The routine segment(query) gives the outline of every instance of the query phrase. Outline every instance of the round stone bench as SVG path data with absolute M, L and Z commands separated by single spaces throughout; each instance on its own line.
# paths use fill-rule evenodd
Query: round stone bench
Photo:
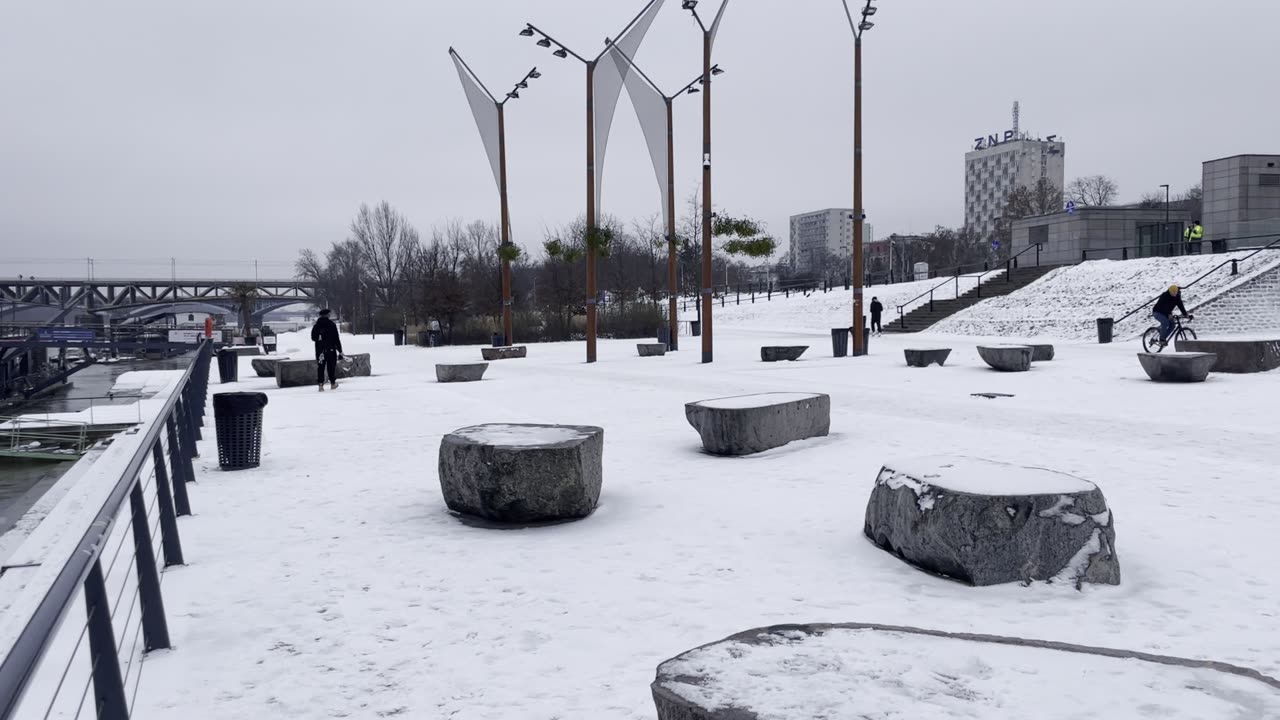
M 811 393 L 768 393 L 701 401 L 686 404 L 686 419 L 699 434 L 705 450 L 713 455 L 736 456 L 758 453 L 804 439 L 828 435 L 830 424 L 830 399 L 828 395 Z
M 668 346 L 664 343 L 642 343 L 637 345 L 638 353 L 640 357 L 652 357 L 665 356 Z
M 937 348 L 933 349 L 905 349 L 904 352 L 906 362 L 909 367 L 916 367 L 923 368 L 935 363 L 940 367 L 944 365 L 951 352 L 951 348 Z
M 450 511 L 502 523 L 523 524 L 582 518 L 591 514 L 597 506 L 602 486 L 603 429 L 598 427 L 525 424 L 488 424 L 460 429 L 443 437 L 439 453 L 438 475 L 444 499 Z
M 902 718 L 982 718 L 1033 717 L 1037 720 L 1076 720 L 1080 718 L 1166 718 L 1170 720 L 1219 720 L 1280 717 L 1280 682 L 1251 669 L 1224 663 L 1048 641 L 857 623 L 830 625 L 781 625 L 749 630 L 684 653 L 659 665 L 651 689 L 659 720 L 710 720 Z M 1091 691 L 1073 693 L 1067 689 L 1080 687 L 1084 677 Z
M 1227 373 L 1255 373 L 1266 372 L 1280 368 L 1280 339 L 1221 338 L 1214 339 L 1180 340 L 1175 343 L 1178 352 L 1211 353 L 1217 357 L 1210 372 Z
M 435 368 L 438 382 L 442 383 L 465 382 L 476 382 L 482 379 L 489 365 L 488 361 L 483 363 L 455 364 L 437 364 Z
M 251 365 L 257 376 L 266 378 L 275 377 L 276 367 L 278 362 L 289 360 L 289 357 L 258 357 L 251 360 Z
M 1018 466 L 975 458 L 937 456 L 886 464 L 879 473 L 866 508 L 864 534 L 877 546 L 920 568 L 976 586 L 1016 582 L 1047 581 L 1079 585 L 1083 583 L 1120 584 L 1120 572 L 1112 515 L 1101 490 L 1095 484 L 1077 477 L 1040 468 Z
M 1031 346 L 1023 345 L 998 345 L 996 346 L 978 346 L 977 350 L 981 358 L 993 369 L 1004 372 L 1024 372 L 1030 369 L 1034 351 Z
M 1156 382 L 1187 383 L 1204 382 L 1217 361 L 1217 356 L 1211 353 L 1169 352 L 1167 353 L 1138 353 L 1138 358 L 1143 369 L 1151 380 Z
M 487 347 L 481 349 L 482 357 L 485 361 L 494 361 L 510 359 L 518 359 L 527 357 L 527 346 L 509 346 L 507 347 Z
M 808 346 L 766 346 L 761 348 L 761 361 L 766 362 L 793 361 L 798 360 L 808 348 Z

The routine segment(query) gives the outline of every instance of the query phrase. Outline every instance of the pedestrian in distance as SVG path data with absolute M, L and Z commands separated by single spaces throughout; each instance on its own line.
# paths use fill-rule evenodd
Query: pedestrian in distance
M 877 297 L 873 297 L 870 305 L 871 321 L 871 329 L 874 334 L 878 335 L 882 335 L 882 326 L 881 321 L 883 310 L 883 306 L 879 301 Z
M 321 309 L 319 318 L 313 326 L 311 332 L 311 338 L 315 346 L 317 365 L 317 380 L 320 392 L 324 391 L 326 371 L 329 378 L 331 389 L 337 389 L 337 366 L 338 360 L 343 354 L 342 346 L 337 325 L 329 317 L 330 309 Z

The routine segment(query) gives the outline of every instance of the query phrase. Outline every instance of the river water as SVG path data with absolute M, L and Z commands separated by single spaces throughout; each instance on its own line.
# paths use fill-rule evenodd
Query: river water
M 123 359 L 117 363 L 93 365 L 71 376 L 72 386 L 67 392 L 35 401 L 20 407 L 7 410 L 9 415 L 32 415 L 81 411 L 93 406 L 128 404 L 138 401 L 136 396 L 130 396 L 105 399 L 120 374 L 132 371 L 185 369 L 191 361 L 188 356 L 159 360 L 141 360 Z M 60 462 L 0 457 L 0 535 L 10 529 L 26 510 L 73 465 L 74 461 Z

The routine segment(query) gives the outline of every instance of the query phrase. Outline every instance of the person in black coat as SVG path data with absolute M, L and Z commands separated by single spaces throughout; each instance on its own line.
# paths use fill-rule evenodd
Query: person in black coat
M 1162 347 L 1167 344 L 1169 338 L 1174 331 L 1174 326 L 1172 315 L 1174 308 L 1179 309 L 1184 317 L 1190 319 L 1194 317 L 1188 313 L 1180 296 L 1180 289 L 1178 285 L 1173 285 L 1158 298 L 1153 309 L 1153 316 L 1160 326 L 1160 342 Z
M 883 305 L 879 302 L 877 297 L 873 297 L 870 305 L 871 321 L 871 329 L 873 333 L 882 334 L 882 329 L 881 320 L 883 309 Z
M 337 360 L 343 353 L 338 327 L 329 317 L 330 309 L 322 309 L 318 318 L 311 331 L 311 338 L 315 346 L 318 367 L 317 372 L 317 380 L 321 393 L 324 389 L 325 375 L 327 369 L 331 389 L 337 389 Z

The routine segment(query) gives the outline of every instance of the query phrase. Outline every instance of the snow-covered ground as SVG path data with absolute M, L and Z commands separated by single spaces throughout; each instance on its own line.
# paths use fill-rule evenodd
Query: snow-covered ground
M 1185 285 L 1230 259 L 1247 257 L 1249 251 L 1225 254 L 1130 260 L 1126 261 L 1098 260 L 1058 269 L 1018 292 L 985 301 L 943 320 L 929 329 L 933 333 L 955 335 L 1042 337 L 1076 340 L 1096 338 L 1096 319 L 1103 317 L 1119 318 L 1143 303 L 1152 299 L 1173 284 Z M 1214 273 L 1187 290 L 1183 298 L 1185 306 L 1191 310 L 1250 280 L 1280 264 L 1280 252 L 1264 252 L 1240 264 L 1240 274 L 1234 276 L 1226 269 Z M 1116 338 L 1134 338 L 1153 324 L 1149 311 L 1142 311 L 1115 327 Z
M 748 295 L 728 294 L 722 308 L 717 298 L 713 320 L 732 325 L 751 325 L 757 327 L 786 328 L 828 333 L 831 328 L 850 327 L 852 314 L 852 292 L 838 285 L 829 292 L 793 293 L 788 297 L 776 291 L 768 301 L 766 295 L 757 293 L 755 304 Z M 979 275 L 964 275 L 957 281 L 943 278 L 868 287 L 864 289 L 864 302 L 868 308 L 873 297 L 878 298 L 884 307 L 882 322 L 886 325 L 898 318 L 898 306 L 902 305 L 904 314 L 929 302 L 928 291 L 935 289 L 934 300 L 948 300 L 972 290 L 979 282 Z M 982 284 L 997 282 L 1004 276 L 1004 270 L 996 270 L 981 276 Z M 681 315 L 681 320 L 694 320 L 697 316 L 696 307 L 690 302 Z
M 343 338 L 348 352 L 371 352 L 375 377 L 348 380 L 335 392 L 281 390 L 242 367 L 236 390 L 267 391 L 262 467 L 230 474 L 217 471 L 212 428 L 207 428 L 190 498 L 196 516 L 180 520 L 188 566 L 166 571 L 163 591 L 175 650 L 148 656 L 135 718 L 528 718 L 652 720 L 650 686 L 657 664 L 696 646 L 754 627 L 791 622 L 870 622 L 1043 639 L 1230 662 L 1280 676 L 1280 575 L 1276 570 L 1278 375 L 1217 375 L 1197 386 L 1151 384 L 1137 364 L 1134 343 L 1059 345 L 1056 359 L 1019 375 L 991 372 L 977 359 L 974 340 L 907 336 L 875 339 L 869 358 L 832 359 L 825 320 L 816 331 L 719 324 L 714 365 L 699 365 L 695 340 L 664 358 L 638 358 L 634 342 L 601 342 L 599 364 L 585 366 L 583 343 L 531 346 L 528 359 L 493 363 L 480 384 L 437 384 L 432 364 L 475 360 L 478 348 L 393 348 L 389 339 Z M 937 455 L 968 455 L 1065 472 L 1101 486 L 1115 517 L 1123 582 L 1120 586 L 1018 585 L 972 588 L 922 573 L 872 545 L 861 535 L 866 501 L 884 461 Z M 481 423 L 554 423 L 604 426 L 604 487 L 598 512 L 583 521 L 532 529 L 500 530 L 465 524 L 446 512 L 435 468 L 442 435 Z M 685 402 L 762 392 L 823 392 L 832 396 L 832 434 L 743 459 L 706 456 L 684 416 Z M 1063 664 L 1051 674 L 1063 703 L 1080 694 L 1126 692 L 1127 684 L 1089 681 L 1086 663 Z M 906 368 L 901 349 L 923 344 L 955 348 L 946 367 Z M 812 345 L 802 362 L 774 364 L 758 362 L 761 344 Z M 961 654 L 927 653 L 939 671 L 968 669 Z M 999 400 L 971 396 L 981 391 L 1012 394 Z

